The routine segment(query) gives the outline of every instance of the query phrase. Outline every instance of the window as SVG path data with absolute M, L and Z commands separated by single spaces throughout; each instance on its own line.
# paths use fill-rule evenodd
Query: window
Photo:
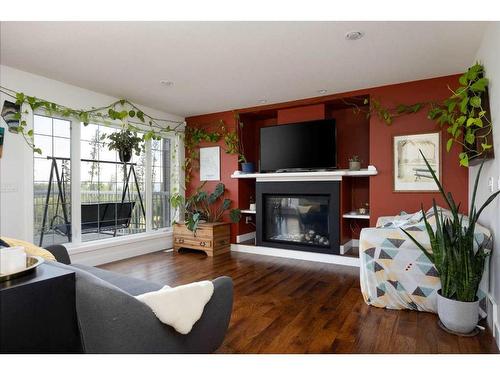
M 170 139 L 162 139 L 161 141 L 153 140 L 151 144 L 152 166 L 152 174 L 151 178 L 152 184 L 152 228 L 157 229 L 170 226 L 171 219 L 170 218 L 170 177 L 171 143 Z
M 120 161 L 117 151 L 110 151 L 101 137 L 121 130 L 98 124 L 91 124 L 84 126 L 79 122 L 39 115 L 34 115 L 34 140 L 36 145 L 42 149 L 43 155 L 34 154 L 34 242 L 42 246 L 79 241 L 84 242 L 146 232 L 148 227 L 154 230 L 171 227 L 171 215 L 169 202 L 171 187 L 171 152 L 173 139 L 152 140 L 146 152 L 133 156 L 130 162 L 125 164 Z M 72 163 L 78 163 L 80 171 L 72 182 L 71 144 L 75 147 L 79 142 L 80 158 Z M 72 139 L 72 126 L 80 126 L 80 139 Z M 79 222 L 72 223 L 72 212 L 81 213 Z M 79 194 L 71 199 L 71 185 Z M 72 235 L 73 231 L 77 232 L 77 228 L 81 229 L 76 237 Z
M 35 115 L 33 125 L 35 144 L 42 149 L 42 155 L 34 154 L 34 243 L 43 246 L 68 242 L 68 235 L 70 238 L 71 206 L 71 167 L 70 154 L 71 144 L 70 140 L 71 128 L 71 122 L 69 121 L 45 116 Z
M 102 135 L 115 132 L 120 130 L 95 124 L 90 124 L 81 128 L 81 139 L 80 143 L 81 151 L 80 185 L 81 207 L 81 230 L 83 242 L 115 236 L 120 236 L 142 232 L 146 231 L 144 191 L 145 163 L 145 153 L 138 156 L 134 154 L 130 163 L 122 164 L 116 151 L 110 151 L 101 139 Z

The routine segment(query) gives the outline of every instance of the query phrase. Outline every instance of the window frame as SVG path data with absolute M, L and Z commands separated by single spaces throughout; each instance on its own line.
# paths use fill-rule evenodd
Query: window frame
M 31 120 L 31 128 L 34 128 L 34 116 L 37 115 L 70 122 L 70 148 L 71 182 L 71 219 L 72 241 L 64 243 L 70 250 L 82 247 L 95 248 L 102 244 L 112 243 L 118 245 L 129 239 L 133 242 L 139 238 L 150 237 L 154 237 L 172 232 L 172 223 L 175 218 L 171 217 L 168 226 L 153 229 L 152 222 L 152 155 L 151 140 L 146 141 L 145 146 L 145 152 L 146 156 L 145 165 L 144 198 L 146 217 L 146 221 L 145 232 L 132 234 L 110 238 L 92 240 L 83 242 L 81 230 L 81 143 L 81 129 L 83 125 L 78 118 L 70 118 L 50 114 L 43 110 L 37 110 L 32 113 Z M 169 197 L 175 191 L 181 188 L 179 182 L 183 176 L 183 172 L 179 161 L 179 157 L 184 155 L 183 150 L 179 150 L 183 147 L 182 137 L 174 134 L 169 134 L 163 138 L 170 140 L 170 176 L 164 176 L 170 179 L 170 186 Z M 31 156 L 31 195 L 33 200 L 34 194 L 34 155 Z M 32 232 L 31 237 L 32 239 L 35 231 L 34 224 L 34 209 L 32 204 L 30 219 Z M 99 123 L 98 125 L 115 128 L 121 128 L 121 124 L 117 123 L 112 125 Z M 173 172 L 177 177 L 175 184 L 172 179 Z M 176 156 L 172 159 L 172 153 L 177 150 Z M 146 129 L 138 124 L 133 124 L 138 127 Z M 169 207 L 171 215 L 172 211 Z

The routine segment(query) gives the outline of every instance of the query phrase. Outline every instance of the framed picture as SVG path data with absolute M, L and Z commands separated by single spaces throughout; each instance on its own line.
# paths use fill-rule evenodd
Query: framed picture
M 440 132 L 393 136 L 393 170 L 394 192 L 434 192 L 439 190 L 431 175 L 420 152 L 421 151 L 433 169 L 440 182 L 441 180 L 441 147 Z
M 200 181 L 220 181 L 220 149 L 219 145 L 214 147 L 208 147 L 200 148 Z

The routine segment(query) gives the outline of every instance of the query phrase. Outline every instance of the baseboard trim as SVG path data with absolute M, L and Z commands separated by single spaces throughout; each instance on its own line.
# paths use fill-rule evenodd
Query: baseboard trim
M 168 249 L 172 249 L 173 245 L 173 236 L 171 231 L 165 231 L 165 232 L 146 234 L 140 236 L 135 236 L 127 241 L 122 241 L 123 237 L 118 241 L 114 242 L 107 240 L 97 244 L 93 241 L 81 246 L 69 246 L 68 250 L 72 262 L 92 266 L 100 265 L 137 256 Z
M 359 240 L 357 239 L 351 239 L 351 240 L 345 243 L 344 245 L 340 245 L 340 254 L 343 255 L 349 252 L 349 250 L 350 250 L 355 247 L 359 247 Z
M 261 255 L 278 257 L 309 261 L 333 264 L 357 267 L 359 268 L 359 258 L 355 257 L 316 253 L 302 251 L 288 250 L 268 247 L 237 244 L 231 244 L 231 251 Z
M 236 236 L 236 242 L 237 244 L 253 239 L 255 239 L 256 235 L 256 231 Z
M 491 306 L 491 320 L 492 326 L 490 327 L 494 338 L 498 348 L 500 349 L 500 330 L 499 313 L 500 315 L 499 307 L 496 301 L 490 293 L 489 292 L 487 296 Z M 489 315 L 490 311 L 488 311 Z

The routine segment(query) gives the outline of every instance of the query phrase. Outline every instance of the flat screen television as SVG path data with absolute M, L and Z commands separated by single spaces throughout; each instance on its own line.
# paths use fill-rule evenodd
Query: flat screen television
M 266 127 L 260 128 L 260 172 L 274 172 L 279 171 L 302 170 L 331 169 L 336 167 L 336 128 L 334 119 L 329 119 Z

